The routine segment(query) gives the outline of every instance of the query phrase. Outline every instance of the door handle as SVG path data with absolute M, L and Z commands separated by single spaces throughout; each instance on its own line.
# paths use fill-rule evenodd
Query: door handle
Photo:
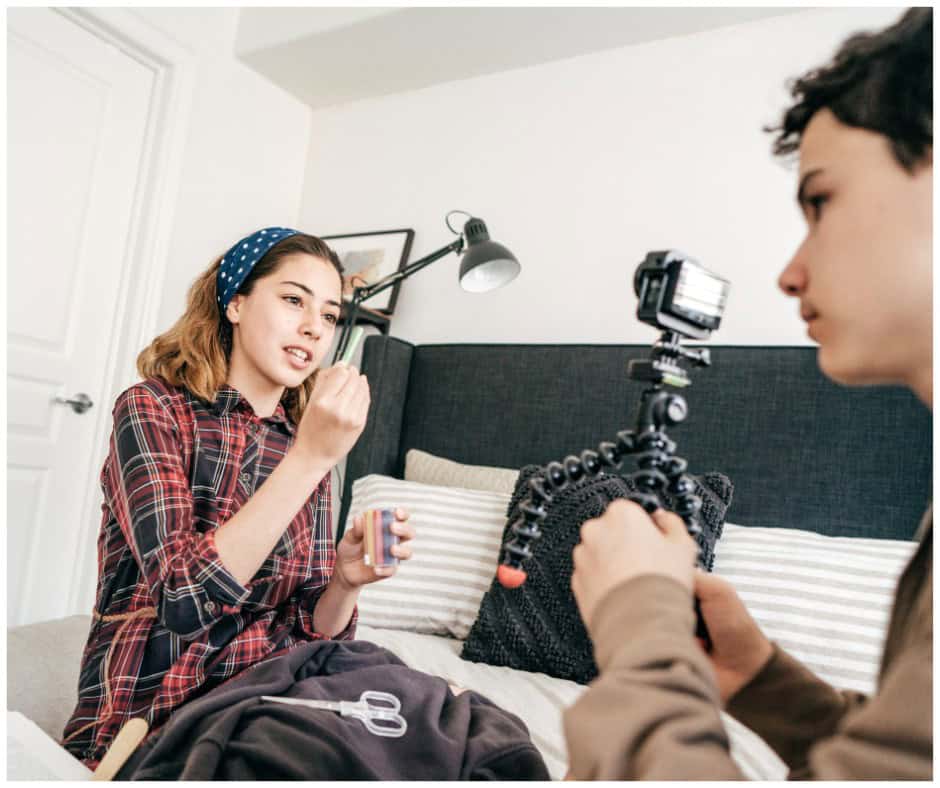
M 60 395 L 55 397 L 53 401 L 58 404 L 69 405 L 75 413 L 80 414 L 84 413 L 93 406 L 92 400 L 84 393 L 79 393 L 70 398 L 65 397 Z

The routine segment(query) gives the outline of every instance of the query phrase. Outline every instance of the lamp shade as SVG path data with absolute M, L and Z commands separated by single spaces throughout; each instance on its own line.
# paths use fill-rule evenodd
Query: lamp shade
M 514 255 L 504 246 L 490 239 L 485 223 L 481 219 L 473 217 L 467 221 L 464 228 L 467 246 L 462 256 L 459 273 L 460 284 L 464 290 L 471 292 L 485 292 L 502 286 L 510 282 L 519 274 L 521 267 Z

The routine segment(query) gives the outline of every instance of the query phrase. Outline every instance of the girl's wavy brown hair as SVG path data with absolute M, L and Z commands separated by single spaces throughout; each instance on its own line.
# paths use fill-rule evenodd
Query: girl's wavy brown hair
M 170 329 L 156 338 L 137 357 L 137 370 L 143 378 L 160 377 L 172 385 L 186 388 L 196 396 L 209 403 L 214 402 L 221 387 L 226 383 L 232 346 L 232 324 L 221 314 L 218 303 L 217 278 L 221 255 L 193 283 L 188 293 L 186 310 Z M 270 248 L 253 268 L 236 293 L 246 295 L 251 293 L 257 281 L 275 272 L 286 256 L 297 253 L 308 254 L 328 262 L 335 268 L 342 282 L 343 269 L 337 254 L 322 240 L 312 235 L 298 234 L 283 239 Z M 315 371 L 297 387 L 286 389 L 281 400 L 289 417 L 295 424 L 299 422 L 316 380 Z

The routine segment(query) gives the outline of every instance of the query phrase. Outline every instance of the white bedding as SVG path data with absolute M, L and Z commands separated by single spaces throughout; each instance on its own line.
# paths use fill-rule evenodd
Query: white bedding
M 442 678 L 453 684 L 477 691 L 522 719 L 528 727 L 533 741 L 541 753 L 553 779 L 562 779 L 567 771 L 567 757 L 561 723 L 561 711 L 574 702 L 586 688 L 573 682 L 540 674 L 464 661 L 459 656 L 463 641 L 447 637 L 417 634 L 398 630 L 381 629 L 360 625 L 357 629 L 358 638 L 378 644 L 394 653 L 411 667 Z M 89 780 L 91 772 L 28 719 L 17 712 L 7 712 L 7 778 L 13 780 Z M 747 778 L 762 780 L 785 779 L 786 768 L 763 741 L 735 720 L 725 715 L 724 722 L 731 738 L 732 754 Z
M 870 693 L 874 690 L 884 635 L 898 574 L 913 551 L 914 543 L 852 538 L 836 538 L 790 529 L 747 528 L 726 523 L 714 571 L 732 582 L 766 634 L 834 685 Z M 560 714 L 586 690 L 582 685 L 549 676 L 460 660 L 462 641 L 451 637 L 374 627 L 359 623 L 358 636 L 389 649 L 410 666 L 480 693 L 524 720 L 554 779 L 561 779 L 568 769 Z M 8 777 L 12 779 L 88 778 L 90 772 L 33 723 L 16 712 L 8 713 Z M 776 781 L 786 777 L 786 767 L 760 738 L 726 714 L 722 717 L 731 742 L 731 754 L 747 778 Z
M 6 776 L 8 781 L 39 780 L 45 781 L 58 780 L 74 781 L 91 779 L 93 773 L 86 766 L 74 757 L 31 720 L 18 711 L 7 711 L 6 721 L 7 731 L 7 769 Z
M 358 625 L 357 637 L 377 644 L 391 651 L 411 667 L 445 679 L 449 682 L 478 692 L 522 719 L 529 729 L 533 742 L 541 753 L 553 779 L 562 779 L 567 771 L 567 757 L 561 722 L 562 710 L 572 704 L 586 688 L 574 682 L 514 669 L 464 661 L 459 656 L 463 641 L 451 638 Z M 732 718 L 723 714 L 723 720 L 730 737 L 732 756 L 748 779 L 760 780 L 785 780 L 787 770 L 784 764 L 758 736 Z

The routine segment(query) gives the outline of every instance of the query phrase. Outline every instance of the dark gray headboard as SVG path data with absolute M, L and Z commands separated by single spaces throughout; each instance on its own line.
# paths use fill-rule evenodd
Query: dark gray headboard
M 887 388 L 850 389 L 833 384 L 817 369 L 815 348 L 711 346 L 712 368 L 691 370 L 693 384 L 683 392 L 689 404 L 689 418 L 670 433 L 693 473 L 718 470 L 728 474 L 736 488 L 727 521 L 750 526 L 795 527 L 831 535 L 910 539 L 931 496 L 932 421 L 930 412 L 906 390 Z M 413 345 L 394 338 L 375 336 L 366 339 L 361 367 L 371 383 L 372 405 L 367 426 L 347 460 L 340 521 L 344 523 L 353 481 L 372 472 L 402 477 L 405 452 L 413 447 L 460 462 L 513 468 L 556 460 L 614 438 L 617 431 L 633 427 L 642 386 L 626 377 L 627 360 L 647 357 L 649 345 Z

